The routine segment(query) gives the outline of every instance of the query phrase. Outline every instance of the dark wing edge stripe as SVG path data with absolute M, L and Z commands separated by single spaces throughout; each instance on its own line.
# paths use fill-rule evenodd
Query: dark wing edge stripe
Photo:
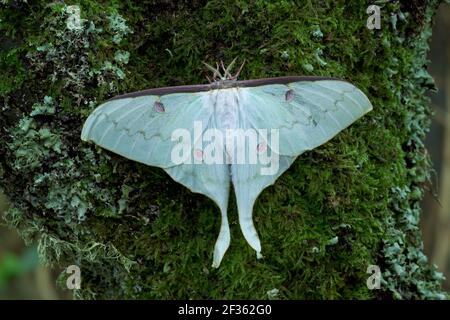
M 287 84 L 292 82 L 307 81 L 314 81 L 331 80 L 346 81 L 338 78 L 330 77 L 304 76 L 287 76 L 283 77 L 266 78 L 249 80 L 243 80 L 225 84 L 221 86 L 210 84 L 184 85 L 180 86 L 173 86 L 157 88 L 143 90 L 125 94 L 116 96 L 106 101 L 118 100 L 117 99 L 131 98 L 148 95 L 155 95 L 160 96 L 175 93 L 191 93 L 236 87 L 253 87 L 274 84 Z

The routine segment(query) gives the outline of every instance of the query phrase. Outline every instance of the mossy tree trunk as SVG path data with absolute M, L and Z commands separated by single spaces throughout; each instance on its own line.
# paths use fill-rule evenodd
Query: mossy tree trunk
M 76 297 L 88 298 L 442 298 L 441 277 L 423 254 L 419 228 L 420 202 L 429 177 L 430 163 L 422 142 L 429 126 L 430 110 L 426 93 L 435 86 L 425 68 L 432 20 L 439 1 L 393 1 L 381 5 L 381 30 L 370 30 L 366 27 L 368 2 L 364 1 L 169 1 L 58 1 L 54 2 L 7 0 L 0 3 L 0 176 L 1 188 L 13 204 L 3 218 L 29 242 L 37 242 L 42 262 L 62 268 L 75 264 L 81 267 L 83 283 Z M 258 260 L 239 232 L 235 203 L 230 204 L 232 245 L 219 269 L 211 269 L 212 248 L 220 225 L 219 209 L 206 197 L 192 193 L 169 178 L 162 170 L 136 163 L 81 141 L 80 133 L 83 122 L 96 105 L 114 95 L 158 86 L 203 83 L 206 72 L 200 62 L 231 61 L 235 56 L 247 61 L 240 79 L 293 75 L 332 76 L 347 79 L 363 90 L 374 104 L 374 110 L 328 143 L 299 157 L 291 168 L 274 185 L 265 190 L 256 203 L 254 215 L 263 246 L 264 260 Z M 379 265 L 383 276 L 380 290 L 369 290 L 366 284 L 368 265 Z M 77 10 L 71 4 L 78 4 L 82 21 L 77 23 Z

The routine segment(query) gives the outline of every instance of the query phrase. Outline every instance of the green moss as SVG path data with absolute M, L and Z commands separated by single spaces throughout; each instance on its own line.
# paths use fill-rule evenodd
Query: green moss
M 78 1 L 82 20 L 79 28 L 68 27 L 67 20 L 74 14 L 67 6 L 76 2 L 10 1 L 0 5 L 0 29 L 7 44 L 0 49 L 0 68 L 9 75 L 0 79 L 0 160 L 1 186 L 13 205 L 3 218 L 29 242 L 37 242 L 42 262 L 62 268 L 75 263 L 82 268 L 82 289 L 75 294 L 79 298 L 241 298 L 274 299 L 309 298 L 326 299 L 349 298 L 444 298 L 440 275 L 424 256 L 418 227 L 422 189 L 429 177 L 430 164 L 422 142 L 429 127 L 430 111 L 425 93 L 434 85 L 425 68 L 431 22 L 438 1 L 400 3 L 396 1 L 382 4 L 382 30 L 369 31 L 366 27 L 366 1 L 315 3 L 311 1 L 184 1 L 150 0 L 140 1 Z M 255 205 L 254 217 L 263 245 L 264 260 L 258 261 L 240 233 L 234 199 L 230 205 L 232 244 L 220 268 L 216 270 L 210 267 L 213 246 L 220 224 L 218 209 L 208 198 L 190 192 L 170 179 L 162 170 L 138 164 L 81 141 L 80 133 L 83 122 L 96 105 L 113 95 L 153 87 L 204 82 L 205 71 L 200 62 L 231 61 L 235 56 L 248 61 L 240 77 L 244 79 L 300 74 L 342 77 L 365 91 L 374 105 L 374 110 L 326 144 L 302 155 L 275 185 L 265 190 Z M 383 275 L 382 290 L 369 290 L 366 285 L 368 265 L 379 265 Z

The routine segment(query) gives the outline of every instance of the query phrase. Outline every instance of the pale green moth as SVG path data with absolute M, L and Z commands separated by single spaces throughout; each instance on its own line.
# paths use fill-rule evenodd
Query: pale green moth
M 226 69 L 222 64 L 223 75 L 219 69 L 208 66 L 214 73 L 210 84 L 158 88 L 117 96 L 96 108 L 85 122 L 81 138 L 135 161 L 162 168 L 176 181 L 193 191 L 209 196 L 221 210 L 221 225 L 213 256 L 213 267 L 218 267 L 230 243 L 230 233 L 227 215 L 227 207 L 231 181 L 234 188 L 238 209 L 240 227 L 247 242 L 257 252 L 257 258 L 261 257 L 261 245 L 252 220 L 252 210 L 255 201 L 263 189 L 274 183 L 279 176 L 290 167 L 297 156 L 326 142 L 373 108 L 363 92 L 348 82 L 332 78 L 294 76 L 252 80 L 238 81 L 237 76 L 242 67 L 233 77 L 230 73 L 231 65 Z M 260 159 L 275 159 L 272 172 L 267 173 L 268 163 Z M 244 153 L 243 161 L 239 161 L 239 151 Z M 256 131 L 257 145 L 251 139 Z M 258 161 L 248 161 L 254 154 Z M 174 162 L 174 156 L 182 157 Z

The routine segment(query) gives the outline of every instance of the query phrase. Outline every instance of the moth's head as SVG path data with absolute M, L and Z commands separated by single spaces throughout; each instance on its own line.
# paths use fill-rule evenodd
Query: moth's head
M 245 63 L 245 59 L 242 64 L 234 75 L 231 74 L 231 70 L 235 63 L 237 58 L 236 58 L 226 67 L 221 59 L 220 64 L 216 62 L 216 68 L 215 68 L 208 64 L 204 62 L 203 63 L 213 74 L 210 79 L 207 75 L 206 77 L 211 84 L 218 84 L 223 85 L 230 84 L 234 83 L 237 79 Z

